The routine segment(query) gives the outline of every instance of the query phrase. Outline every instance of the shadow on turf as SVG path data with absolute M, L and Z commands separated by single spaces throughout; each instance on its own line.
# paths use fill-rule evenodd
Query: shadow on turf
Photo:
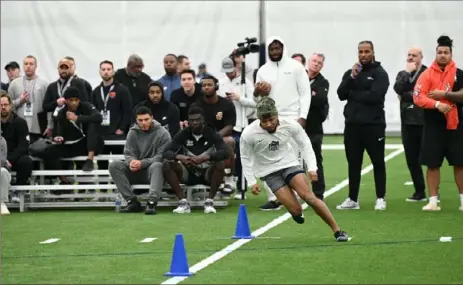
M 436 238 L 434 239 L 415 240 L 403 241 L 386 241 L 366 243 L 355 243 L 351 242 L 345 243 L 337 243 L 314 245 L 295 246 L 277 247 L 241 248 L 234 251 L 252 251 L 285 250 L 297 250 L 317 248 L 323 248 L 345 246 L 367 246 L 390 245 L 397 245 L 419 243 L 438 243 L 440 239 Z M 80 257 L 88 257 L 111 256 L 128 256 L 145 255 L 165 253 L 166 254 L 171 254 L 171 251 L 159 250 L 157 251 L 131 252 L 100 253 L 98 254 L 94 253 L 82 254 L 54 255 L 34 255 L 12 256 L 2 256 L 2 259 L 10 259 L 33 258 L 57 258 Z M 222 249 L 216 249 L 214 250 L 189 250 L 188 253 L 214 253 Z M 462 241 L 463 237 L 459 237 L 455 238 L 452 238 L 452 242 L 458 241 Z

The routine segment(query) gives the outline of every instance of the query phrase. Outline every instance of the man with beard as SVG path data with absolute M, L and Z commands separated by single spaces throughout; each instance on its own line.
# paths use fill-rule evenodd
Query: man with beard
M 68 60 L 72 63 L 71 66 L 71 76 L 73 76 L 75 78 L 80 78 L 84 84 L 86 90 L 88 95 L 92 94 L 92 87 L 90 83 L 86 80 L 83 78 L 78 77 L 76 73 L 76 63 L 74 58 L 70 56 L 67 56 L 63 58 L 67 60 Z M 90 98 L 89 99 L 90 101 Z
M 163 84 L 164 88 L 165 100 L 170 101 L 172 91 L 181 87 L 180 81 L 180 77 L 177 72 L 178 63 L 178 59 L 176 55 L 172 54 L 168 54 L 163 58 L 164 68 L 166 74 L 157 80 L 155 80 Z
M 225 162 L 225 166 L 226 174 L 224 178 L 224 185 L 223 192 L 228 194 L 233 192 L 236 188 L 233 176 L 235 173 L 235 156 L 234 152 L 235 146 L 235 141 L 232 135 L 236 122 L 236 112 L 235 107 L 231 101 L 220 96 L 218 96 L 219 84 L 218 80 L 214 76 L 203 77 L 201 81 L 204 97 L 192 105 L 200 107 L 203 111 L 206 124 L 213 128 L 224 140 L 228 147 L 228 158 Z
M 179 200 L 178 207 L 172 212 L 182 214 L 191 212 L 189 202 L 185 198 L 184 193 L 180 186 L 180 182 L 189 185 L 205 184 L 210 185 L 209 196 L 204 205 L 204 213 L 216 213 L 213 202 L 220 185 L 224 177 L 224 161 L 230 155 L 222 137 L 211 127 L 206 125 L 204 113 L 202 109 L 193 105 L 189 110 L 188 115 L 189 124 L 173 138 L 171 143 L 167 147 L 163 155 L 164 160 L 163 167 L 164 178 L 177 196 Z
M 177 74 L 181 75 L 180 74 L 181 72 L 185 70 L 191 69 L 190 65 L 190 61 L 188 57 L 184 55 L 178 55 L 177 58 Z
M 278 37 L 270 37 L 267 41 L 267 61 L 258 71 L 256 77 L 256 83 L 254 91 L 254 96 L 267 96 L 271 98 L 275 101 L 280 117 L 298 121 L 304 129 L 311 102 L 310 89 L 310 85 L 305 68 L 300 63 L 295 60 L 290 58 L 288 54 L 289 50 L 282 39 Z M 265 187 L 268 197 L 268 202 L 259 208 L 264 211 L 275 210 L 280 210 L 281 204 L 277 201 L 276 197 L 268 187 Z M 299 159 L 300 157 L 297 144 L 293 140 L 292 149 L 298 153 Z
M 436 54 L 435 60 L 428 69 L 423 72 L 416 83 L 414 93 L 414 103 L 419 107 L 424 109 L 424 127 L 421 157 L 421 163 L 427 166 L 427 178 L 429 193 L 429 203 L 421 209 L 424 211 L 440 211 L 441 209 L 438 205 L 438 199 L 440 179 L 440 169 L 445 158 L 454 171 L 454 179 L 460 195 L 460 205 L 459 210 L 463 212 L 463 89 L 463 71 L 457 67 L 453 59 L 453 41 L 447 36 L 440 36 L 437 41 Z
M 178 107 L 180 112 L 180 122 L 181 128 L 188 127 L 188 111 L 191 105 L 197 101 L 198 99 L 202 98 L 202 88 L 201 84 L 195 82 L 195 71 L 189 69 L 181 72 L 180 74 L 181 84 L 181 88 L 176 89 L 172 92 L 171 96 L 170 101 Z
M 141 57 L 135 54 L 129 56 L 126 67 L 117 70 L 114 76 L 114 80 L 121 83 L 129 89 L 131 96 L 133 107 L 142 101 L 147 100 L 148 96 L 148 85 L 152 80 L 149 75 L 148 75 L 142 71 L 144 67 L 144 63 Z
M 18 63 L 13 61 L 13 62 L 8 63 L 5 67 L 5 70 L 7 74 L 8 80 L 9 80 L 8 83 L 1 83 L 1 89 L 5 91 L 8 91 L 9 86 L 12 81 L 17 78 L 20 77 L 20 67 Z
M 28 152 L 29 146 L 29 134 L 27 122 L 13 111 L 14 106 L 11 97 L 6 92 L 2 91 L 0 96 L 1 126 L 1 130 L 2 136 L 5 140 L 7 145 L 7 150 L 6 167 L 11 170 L 16 172 L 16 181 L 15 185 L 27 185 L 32 173 L 33 164 Z M 19 198 L 16 192 L 12 192 L 12 202 L 19 202 Z
M 137 110 L 142 106 L 144 106 L 151 110 L 154 119 L 162 126 L 168 130 L 171 137 L 173 137 L 177 134 L 180 129 L 180 113 L 176 105 L 166 100 L 164 94 L 164 86 L 160 82 L 154 81 L 149 84 L 149 99 L 138 104 L 134 109 Z M 137 120 L 134 114 L 132 117 L 133 121 Z
M 46 95 L 46 91 L 49 83 L 36 75 L 37 61 L 34 56 L 28 56 L 23 60 L 25 76 L 18 78 L 11 82 L 8 92 L 13 101 L 16 114 L 26 120 L 29 129 L 30 143 L 34 142 L 43 136 L 50 136 L 53 127 L 51 118 L 44 110 L 42 105 Z
M 345 72 L 337 91 L 338 96 L 341 101 L 347 101 L 344 110 L 345 121 L 344 138 L 345 151 L 348 164 L 349 186 L 349 194 L 347 199 L 336 208 L 340 210 L 360 209 L 358 198 L 361 178 L 361 171 L 364 152 L 367 151 L 374 169 L 374 175 L 376 194 L 375 210 L 386 210 L 386 168 L 384 159 L 385 153 L 385 132 L 386 126 L 384 106 L 385 98 L 389 85 L 389 78 L 381 63 L 375 60 L 374 47 L 372 41 L 361 41 L 358 45 L 358 60 L 353 67 Z
M 85 84 L 82 79 L 72 76 L 72 67 L 73 63 L 69 60 L 64 58 L 58 62 L 59 79 L 57 81 L 53 82 L 48 85 L 42 107 L 44 111 L 52 113 L 54 125 L 56 125 L 56 118 L 59 112 L 65 105 L 65 100 L 63 96 L 65 91 L 71 86 L 79 90 L 80 97 L 80 101 L 84 102 L 88 102 L 91 94 L 88 94 L 86 89 Z
M 425 186 L 423 171 L 419 160 L 422 143 L 423 121 L 423 109 L 416 106 L 413 102 L 413 90 L 417 80 L 420 76 L 427 68 L 422 62 L 423 57 L 422 50 L 418 48 L 412 48 L 408 51 L 406 69 L 399 72 L 396 77 L 396 81 L 394 85 L 394 91 L 398 94 L 400 102 L 401 118 L 401 132 L 407 165 L 412 179 L 415 191 L 410 197 L 405 200 L 408 202 L 413 202 L 426 201 Z

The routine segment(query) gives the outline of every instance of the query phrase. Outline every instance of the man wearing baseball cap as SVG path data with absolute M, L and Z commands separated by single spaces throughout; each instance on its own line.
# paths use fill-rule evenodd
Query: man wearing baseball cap
M 7 83 L 1 83 L 1 89 L 7 91 L 8 91 L 9 86 L 12 81 L 17 78 L 20 77 L 20 67 L 18 63 L 14 61 L 12 61 L 5 65 L 4 69 L 6 71 L 9 82 Z

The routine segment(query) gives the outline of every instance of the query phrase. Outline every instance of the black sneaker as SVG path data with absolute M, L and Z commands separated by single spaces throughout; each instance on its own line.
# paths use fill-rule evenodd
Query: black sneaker
M 280 210 L 282 205 L 280 202 L 276 201 L 270 201 L 265 204 L 259 207 L 263 211 L 265 211 Z
M 427 201 L 426 196 L 425 194 L 414 193 L 412 196 L 406 199 L 406 202 L 418 202 Z
M 87 159 L 84 164 L 82 168 L 83 171 L 86 172 L 90 172 L 94 170 L 94 165 L 93 160 Z
M 138 213 L 143 211 L 143 209 L 139 201 L 135 198 L 129 200 L 127 205 L 126 207 L 121 209 L 120 212 L 121 213 Z
M 156 213 L 156 209 L 157 203 L 154 201 L 148 200 L 146 204 L 145 213 L 147 215 L 155 215 Z
M 340 230 L 336 232 L 335 231 L 334 236 L 337 242 L 347 242 L 348 240 L 348 234 L 345 232 L 341 230 Z

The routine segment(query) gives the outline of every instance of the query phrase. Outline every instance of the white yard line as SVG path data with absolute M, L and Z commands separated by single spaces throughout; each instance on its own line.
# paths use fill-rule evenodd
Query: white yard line
M 253 239 L 241 239 L 243 240 L 238 240 L 219 251 L 197 263 L 190 267 L 190 272 L 196 273 L 201 270 L 216 262 L 227 255 L 231 253 L 252 240 Z M 257 237 L 261 235 L 282 223 L 291 218 L 291 216 L 289 213 L 285 213 L 272 221 L 266 225 L 254 231 L 251 235 Z M 330 196 L 341 190 L 348 185 L 348 179 L 346 179 L 325 192 L 325 197 Z M 160 284 L 177 284 L 183 281 L 189 277 L 173 277 L 168 279 Z M 384 157 L 386 162 L 401 154 L 404 151 L 402 147 Z M 361 171 L 362 176 L 372 171 L 374 166 L 370 164 Z M 309 206 L 305 203 L 301 206 L 305 209 Z

